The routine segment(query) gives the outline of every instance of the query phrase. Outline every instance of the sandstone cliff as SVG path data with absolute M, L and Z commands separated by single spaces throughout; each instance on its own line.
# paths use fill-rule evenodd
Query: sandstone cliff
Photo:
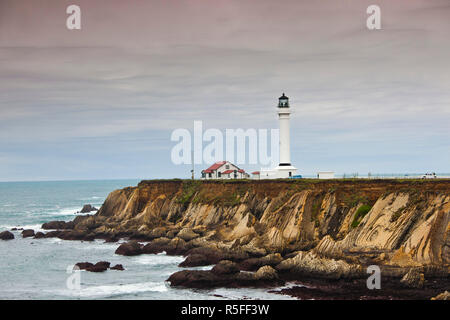
M 334 261 L 339 274 L 347 275 L 346 270 L 360 270 L 355 266 L 374 263 L 394 268 L 429 267 L 438 266 L 447 270 L 450 262 L 449 220 L 450 214 L 450 181 L 392 180 L 347 180 L 323 181 L 306 179 L 287 181 L 185 181 L 179 180 L 157 181 L 143 181 L 137 186 L 114 191 L 108 197 L 96 215 L 76 225 L 75 229 L 82 229 L 91 224 L 90 228 L 97 234 L 114 235 L 130 235 L 155 238 L 163 237 L 174 238 L 178 233 L 183 240 L 206 246 L 213 243 L 217 246 L 232 248 L 263 255 L 275 252 L 292 255 L 291 259 L 304 261 L 312 256 Z

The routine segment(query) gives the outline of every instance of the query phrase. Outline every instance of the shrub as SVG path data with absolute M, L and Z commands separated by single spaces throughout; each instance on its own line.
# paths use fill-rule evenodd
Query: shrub
M 356 228 L 364 217 L 371 209 L 372 208 L 370 205 L 366 205 L 366 204 L 359 207 L 359 208 L 356 212 L 353 220 L 351 224 L 352 229 L 353 228 Z
M 190 182 L 189 180 L 183 182 L 183 188 L 182 193 L 178 199 L 177 198 L 177 202 L 183 204 L 187 204 L 198 190 L 201 184 L 201 181 L 191 180 Z

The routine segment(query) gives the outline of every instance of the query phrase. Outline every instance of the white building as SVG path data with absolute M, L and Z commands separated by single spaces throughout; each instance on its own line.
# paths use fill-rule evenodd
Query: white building
M 278 166 L 274 168 L 266 169 L 263 168 L 258 172 L 253 173 L 253 179 L 268 179 L 289 178 L 297 175 L 297 168 L 291 165 L 290 154 L 290 114 L 291 114 L 289 102 L 289 98 L 283 93 L 279 100 L 277 111 L 279 120 L 279 128 L 280 132 L 279 141 L 279 158 L 280 162 Z
M 330 171 L 322 171 L 317 173 L 317 178 L 320 179 L 334 179 L 335 177 L 334 172 Z
M 202 175 L 201 179 L 246 179 L 250 177 L 244 170 L 239 168 L 235 165 L 228 161 L 221 161 L 215 163 L 208 168 L 201 171 Z

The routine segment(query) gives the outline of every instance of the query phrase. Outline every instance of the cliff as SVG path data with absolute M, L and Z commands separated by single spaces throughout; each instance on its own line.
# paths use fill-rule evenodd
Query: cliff
M 211 270 L 182 270 L 171 275 L 168 280 L 170 285 L 195 288 L 232 287 L 277 287 L 288 281 L 301 282 L 301 286 L 281 289 L 277 292 L 302 298 L 349 299 L 383 298 L 388 299 L 429 299 L 433 297 L 444 297 L 450 285 L 450 250 L 449 227 L 450 205 L 450 180 L 271 180 L 251 181 L 241 180 L 219 181 L 165 180 L 143 181 L 135 187 L 129 187 L 111 192 L 96 215 L 77 216 L 72 222 L 54 221 L 43 224 L 42 228 L 53 230 L 46 233 L 38 232 L 34 238 L 57 237 L 66 240 L 85 240 L 104 239 L 110 243 L 125 239 L 129 241 L 118 244 L 115 253 L 121 255 L 157 254 L 164 252 L 168 255 L 182 255 L 186 257 L 179 267 L 184 268 L 215 265 Z M 383 280 L 383 290 L 371 290 L 367 284 L 368 270 L 379 269 Z
M 249 252 L 265 254 L 278 252 L 283 255 L 304 251 L 328 259 L 340 259 L 347 263 L 362 265 L 372 263 L 401 268 L 439 266 L 448 269 L 450 258 L 449 220 L 450 212 L 450 180 L 309 180 L 220 181 L 187 181 L 179 180 L 143 181 L 136 187 L 130 187 L 112 192 L 93 219 L 97 222 L 95 233 L 108 235 L 131 235 L 137 239 L 164 237 L 173 238 L 181 231 L 192 236 L 183 239 L 200 244 L 218 244 L 223 247 L 236 248 Z M 75 228 L 84 228 L 82 223 Z

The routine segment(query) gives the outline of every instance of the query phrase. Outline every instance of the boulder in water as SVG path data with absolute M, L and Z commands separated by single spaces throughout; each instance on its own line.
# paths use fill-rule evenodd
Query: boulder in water
M 85 204 L 79 213 L 88 213 L 92 211 L 97 211 L 99 210 L 90 204 L 86 204 L 86 206 Z
M 42 232 L 36 232 L 34 238 L 37 239 L 44 238 L 45 236 L 46 235 Z
M 9 231 L 5 231 L 0 233 L 0 239 L 3 240 L 9 240 L 14 239 L 14 234 Z
M 123 271 L 124 269 L 123 265 L 121 264 L 117 264 L 115 265 L 109 269 L 114 270 Z
M 94 266 L 94 264 L 89 262 L 80 262 L 75 265 L 75 266 L 79 268 L 81 270 L 86 270 L 86 269 Z
M 110 262 L 105 261 L 101 261 L 99 262 L 98 262 L 94 265 L 87 268 L 86 267 L 86 271 L 93 272 L 102 272 L 106 271 L 109 267 L 110 266 Z
M 136 241 L 130 241 L 120 245 L 116 250 L 115 253 L 116 254 L 127 256 L 131 256 L 138 255 L 142 253 L 142 249 L 140 244 Z
M 91 272 L 103 272 L 107 270 L 110 266 L 110 262 L 104 261 L 100 261 L 95 264 L 88 262 L 80 262 L 75 265 L 75 267 L 77 267 L 81 270 L 85 270 Z M 115 266 L 116 267 L 121 265 L 119 265 Z
M 204 266 L 208 265 L 213 264 L 208 258 L 207 256 L 200 254 L 189 254 L 184 261 L 179 264 L 179 267 L 191 267 Z
M 42 225 L 42 229 L 48 230 L 57 229 L 72 229 L 74 228 L 74 224 L 71 220 L 71 222 L 59 221 L 52 221 L 45 223 Z
M 35 236 L 35 234 L 34 230 L 30 229 L 28 229 L 23 231 L 22 232 L 22 237 L 24 238 L 31 237 Z

